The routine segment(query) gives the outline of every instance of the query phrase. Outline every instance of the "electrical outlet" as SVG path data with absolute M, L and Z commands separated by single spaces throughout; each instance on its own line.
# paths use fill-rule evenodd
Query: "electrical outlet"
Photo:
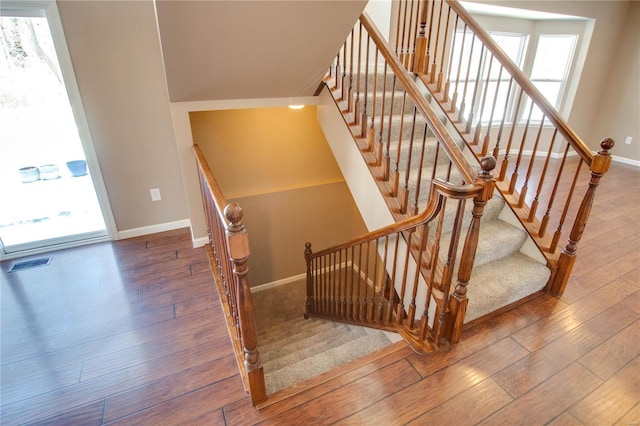
M 632 136 L 627 136 L 625 140 L 625 144 L 630 145 L 632 141 Z
M 161 200 L 161 196 L 159 188 L 152 188 L 154 189 L 150 189 L 151 200 L 154 201 L 159 201 Z

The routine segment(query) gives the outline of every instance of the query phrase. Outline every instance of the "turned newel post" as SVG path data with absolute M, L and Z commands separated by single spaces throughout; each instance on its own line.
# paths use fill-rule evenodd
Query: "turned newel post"
M 496 159 L 491 155 L 481 158 L 481 169 L 476 180 L 476 184 L 481 185 L 483 189 L 481 193 L 474 197 L 474 206 L 472 212 L 472 217 L 466 237 L 460 261 L 457 284 L 450 302 L 450 328 L 448 331 L 450 343 L 457 343 L 460 338 L 468 304 L 467 291 L 467 287 L 471 276 L 479 238 L 481 219 L 487 202 L 492 198 L 495 185 L 495 180 L 492 172 L 496 165 Z
M 242 348 L 244 353 L 244 366 L 247 372 L 252 390 L 255 386 L 264 390 L 264 377 L 261 372 L 262 368 L 258 350 L 257 333 L 252 298 L 247 277 L 248 271 L 247 261 L 249 254 L 248 234 L 242 221 L 243 211 L 239 204 L 231 203 L 224 208 L 224 215 L 229 224 L 226 228 L 226 235 L 229 257 L 233 265 L 233 277 L 232 284 L 235 288 L 237 310 Z M 263 395 L 251 395 L 252 400 L 260 402 L 266 399 L 266 390 Z
M 306 307 L 305 318 L 308 314 L 313 312 L 313 284 L 311 264 L 311 255 L 312 257 L 311 243 L 307 242 L 305 245 L 306 274 Z
M 574 263 L 578 244 L 581 238 L 589 217 L 595 196 L 595 192 L 603 175 L 608 171 L 611 163 L 611 156 L 609 152 L 615 144 L 614 140 L 609 138 L 603 138 L 600 143 L 601 149 L 594 157 L 590 166 L 591 176 L 588 188 L 582 201 L 574 222 L 568 239 L 568 243 L 559 256 L 557 268 L 550 282 L 548 292 L 559 297 L 564 291 Z

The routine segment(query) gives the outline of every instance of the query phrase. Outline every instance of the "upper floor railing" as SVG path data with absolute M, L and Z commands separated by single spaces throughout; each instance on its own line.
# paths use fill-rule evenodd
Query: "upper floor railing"
M 398 6 L 395 49 L 405 68 L 418 76 L 434 97 L 467 145 L 480 157 L 490 152 L 498 162 L 496 185 L 555 272 L 548 289 L 555 294 L 561 294 L 574 262 L 577 246 L 587 221 L 595 190 L 601 177 L 608 170 L 611 160 L 609 153 L 614 144 L 611 139 L 602 139 L 600 151 L 595 156 L 530 80 L 457 0 L 401 0 Z M 578 194 L 581 189 L 586 191 L 581 199 Z M 562 238 L 569 242 L 563 247 Z
M 255 314 L 247 274 L 248 270 L 247 261 L 249 254 L 249 246 L 248 235 L 242 222 L 243 212 L 238 204 L 227 202 L 214 178 L 203 154 L 197 144 L 193 147 L 199 174 L 209 238 L 208 252 L 220 299 L 223 307 L 241 375 L 245 387 L 254 406 L 267 399 L 263 368 L 259 357 Z

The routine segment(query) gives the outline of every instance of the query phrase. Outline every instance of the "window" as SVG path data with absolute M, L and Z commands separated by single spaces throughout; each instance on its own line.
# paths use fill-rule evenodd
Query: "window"
M 544 34 L 539 36 L 536 52 L 530 76 L 532 82 L 552 105 L 558 108 L 562 99 L 562 93 L 573 57 L 574 52 L 577 39 L 577 35 L 548 35 Z M 531 119 L 537 121 L 542 120 L 542 111 L 535 107 L 532 112 Z M 528 111 L 530 104 L 530 100 L 525 110 Z
M 509 85 L 509 75 L 505 72 L 501 72 L 501 66 L 488 51 L 479 49 L 480 43 L 469 31 L 458 30 L 455 34 L 451 75 L 455 77 L 450 87 L 451 96 L 455 90 L 463 96 L 467 110 L 472 107 L 477 108 L 483 97 L 486 97 L 485 105 L 495 105 L 495 110 L 491 108 L 486 108 L 481 111 L 482 115 L 481 120 L 488 121 L 494 117 L 501 117 L 505 111 L 505 106 Z M 490 35 L 504 51 L 511 60 L 521 68 L 528 38 L 526 34 L 511 33 L 492 31 Z M 489 84 L 481 88 L 477 88 L 477 79 L 486 80 L 488 75 Z M 467 59 L 469 51 L 473 52 L 471 57 Z M 460 60 L 456 63 L 456 58 L 465 58 Z
M 499 16 L 482 13 L 474 16 L 508 57 L 517 65 L 549 102 L 559 111 L 566 114 L 570 110 L 571 94 L 576 88 L 569 83 L 574 73 L 579 73 L 581 56 L 577 53 L 583 44 L 580 40 L 586 28 L 587 20 L 578 17 L 528 18 L 523 11 L 517 14 Z M 510 89 L 510 76 L 472 34 L 460 26 L 454 34 L 449 62 L 449 97 L 456 95 L 458 104 L 464 101 L 463 114 L 474 123 L 499 122 L 505 114 L 508 121 L 522 122 L 527 120 L 531 110 L 531 120 L 538 123 L 543 117 L 542 111 L 536 107 L 531 108 L 531 102 L 525 94 L 522 103 L 516 106 L 518 94 L 514 84 Z M 517 116 L 513 115 L 517 106 Z

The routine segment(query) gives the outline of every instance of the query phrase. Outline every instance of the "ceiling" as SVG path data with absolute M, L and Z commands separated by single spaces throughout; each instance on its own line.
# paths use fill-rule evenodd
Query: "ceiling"
M 313 95 L 320 83 L 323 76 L 366 4 L 367 0 L 331 1 L 320 0 L 274 1 L 238 1 L 156 0 L 156 9 L 170 100 L 174 102 L 211 100 L 298 97 Z

